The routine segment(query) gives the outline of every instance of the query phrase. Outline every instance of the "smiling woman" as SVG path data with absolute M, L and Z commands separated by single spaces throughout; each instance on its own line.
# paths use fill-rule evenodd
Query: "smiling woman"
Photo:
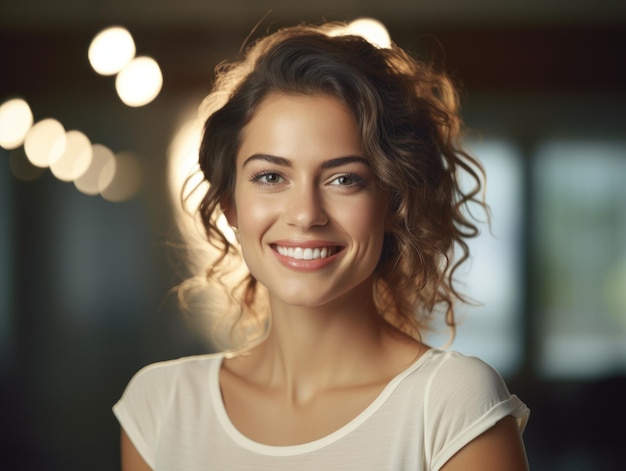
M 356 120 L 348 108 L 336 98 L 324 95 L 289 95 L 273 93 L 263 99 L 249 123 L 243 129 L 237 157 L 235 191 L 231 199 L 222 203 L 230 224 L 239 230 L 240 243 L 245 261 L 255 279 L 267 289 L 272 301 L 272 318 L 276 319 L 279 302 L 294 306 L 323 306 L 349 293 L 362 283 L 368 283 L 367 290 L 372 291 L 371 277 L 378 262 L 383 245 L 386 198 L 370 170 L 359 140 Z M 313 259 L 316 248 L 319 255 Z
M 281 30 L 251 46 L 242 61 L 223 67 L 203 108 L 208 112 L 198 158 L 206 189 L 199 210 L 209 242 L 222 254 L 205 272 L 208 282 L 222 287 L 231 267 L 225 260 L 230 255 L 242 256 L 248 270 L 242 284 L 228 288 L 239 319 L 266 318 L 256 336 L 236 351 L 181 359 L 150 366 L 135 375 L 114 410 L 122 426 L 123 469 L 221 469 L 496 470 L 521 470 L 527 467 L 521 436 L 529 411 L 517 397 L 510 394 L 500 376 L 481 360 L 431 348 L 422 342 L 421 333 L 433 314 L 442 310 L 448 324 L 454 329 L 454 303 L 462 299 L 452 284 L 453 271 L 468 255 L 466 239 L 477 234 L 476 225 L 463 214 L 465 205 L 479 202 L 481 166 L 458 145 L 461 127 L 455 91 L 446 76 L 395 47 L 380 48 L 359 37 L 335 32 L 344 25 L 297 26 Z M 217 224 L 223 215 L 238 236 L 236 244 L 227 238 Z M 475 188 L 463 192 L 459 183 L 462 173 L 475 182 Z

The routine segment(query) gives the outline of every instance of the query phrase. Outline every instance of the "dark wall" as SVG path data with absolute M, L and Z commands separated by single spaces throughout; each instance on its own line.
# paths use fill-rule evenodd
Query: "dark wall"
M 223 26 L 207 19 L 205 27 L 153 26 L 134 20 L 124 24 L 133 32 L 139 51 L 157 58 L 164 73 L 164 89 L 156 102 L 139 109 L 127 109 L 115 96 L 112 79 L 94 75 L 85 56 L 91 37 L 104 25 L 96 18 L 70 27 L 0 28 L 0 101 L 19 95 L 29 102 L 37 120 L 53 115 L 69 129 L 80 128 L 95 142 L 105 143 L 115 151 L 134 150 L 145 174 L 141 193 L 129 202 L 113 203 L 80 194 L 71 184 L 59 182 L 47 171 L 34 181 L 22 182 L 11 175 L 8 156 L 22 152 L 0 150 L 0 259 L 5 311 L 1 320 L 0 401 L 3 405 L 1 447 L 7 469 L 116 469 L 118 461 L 118 427 L 110 410 L 132 374 L 140 367 L 153 361 L 212 350 L 210 345 L 191 329 L 168 291 L 180 280 L 171 261 L 175 255 L 168 246 L 175 234 L 171 205 L 165 186 L 166 148 L 186 109 L 195 106 L 210 87 L 212 71 L 218 61 L 236 53 L 251 25 Z M 539 23 L 475 24 L 383 19 L 397 42 L 421 55 L 441 58 L 462 87 L 467 124 L 488 136 L 507 136 L 527 150 L 525 164 L 529 169 L 533 143 L 550 136 L 623 139 L 626 104 L 626 23 L 620 21 L 566 24 Z M 590 380 L 558 380 L 542 377 L 537 370 L 537 300 L 532 253 L 532 182 L 528 182 L 527 213 L 520 251 L 524 259 L 525 300 L 523 312 L 524 364 L 509 380 L 510 387 L 531 406 L 532 416 L 525 436 L 532 469 L 563 470 L 618 469 L 621 462 L 619 438 L 624 436 L 625 414 L 619 404 L 626 391 L 624 376 Z

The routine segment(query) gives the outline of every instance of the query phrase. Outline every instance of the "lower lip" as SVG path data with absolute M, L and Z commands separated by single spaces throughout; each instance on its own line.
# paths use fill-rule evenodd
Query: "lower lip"
M 336 260 L 343 251 L 343 249 L 325 258 L 314 259 L 310 260 L 298 259 L 293 258 L 282 255 L 274 249 L 272 250 L 279 262 L 286 267 L 293 270 L 303 272 L 313 272 L 324 268 Z

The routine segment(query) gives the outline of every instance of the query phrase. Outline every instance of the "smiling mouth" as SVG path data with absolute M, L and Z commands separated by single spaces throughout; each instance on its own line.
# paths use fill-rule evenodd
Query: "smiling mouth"
M 273 249 L 283 256 L 299 260 L 314 260 L 323 259 L 333 255 L 340 251 L 342 248 L 338 246 L 319 247 L 313 248 L 305 247 L 307 248 L 299 247 L 285 247 L 277 245 L 272 245 Z

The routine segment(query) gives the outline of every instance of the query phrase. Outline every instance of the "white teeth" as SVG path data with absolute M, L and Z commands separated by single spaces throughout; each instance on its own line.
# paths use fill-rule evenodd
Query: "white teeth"
M 327 257 L 336 252 L 333 249 L 328 247 L 318 248 L 285 247 L 276 245 L 277 252 L 282 255 L 299 260 L 311 260 L 322 259 Z

